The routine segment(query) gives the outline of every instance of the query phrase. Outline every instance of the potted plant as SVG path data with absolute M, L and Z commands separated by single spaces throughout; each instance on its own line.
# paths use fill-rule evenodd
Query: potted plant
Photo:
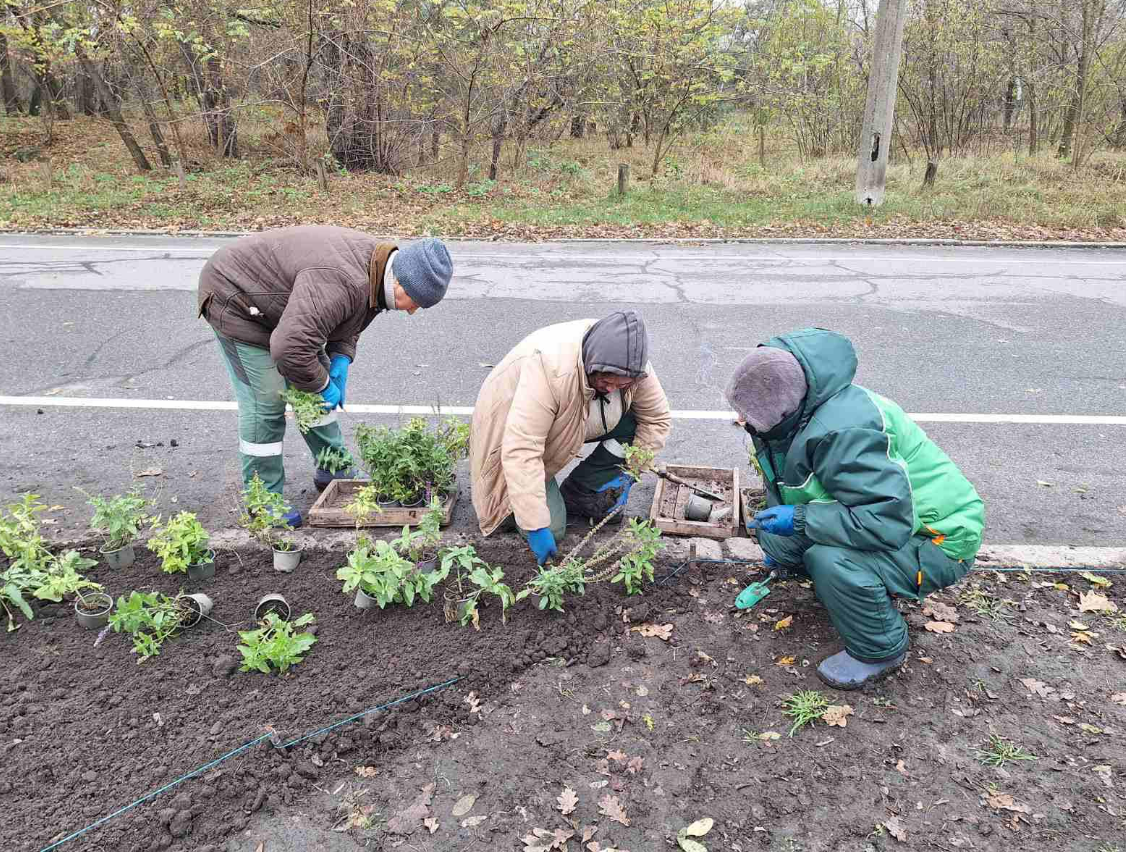
M 175 515 L 164 525 L 158 516 L 153 522 L 154 533 L 147 543 L 148 549 L 161 559 L 161 570 L 167 573 L 187 572 L 191 580 L 204 580 L 215 575 L 214 552 L 208 548 L 209 535 L 193 513 L 184 511 Z
M 344 448 L 323 447 L 316 456 L 316 470 L 314 478 L 314 484 L 318 491 L 323 491 L 333 479 L 342 478 L 337 475 L 343 473 L 343 477 L 353 478 L 353 470 L 355 463 L 353 456 Z
M 203 594 L 170 596 L 157 592 L 146 593 L 134 591 L 128 597 L 122 596 L 118 598 L 114 612 L 109 616 L 109 625 L 115 631 L 129 634 L 133 642 L 133 652 L 139 655 L 138 663 L 142 663 L 151 657 L 159 654 L 163 643 L 184 628 L 194 626 L 211 611 L 213 603 L 209 597 Z
M 126 568 L 133 564 L 135 556 L 133 545 L 146 519 L 145 509 L 151 504 L 141 493 L 138 487 L 123 495 L 118 495 L 108 499 L 98 495 L 90 495 L 80 489 L 76 489 L 87 496 L 87 503 L 95 510 L 90 522 L 90 528 L 102 537 L 103 544 L 99 551 L 109 567 L 117 569 Z
M 394 500 L 405 506 L 418 506 L 436 496 L 440 500 L 452 492 L 456 484 L 455 472 L 457 463 L 468 451 L 469 425 L 452 417 L 431 428 L 424 418 L 412 418 L 402 429 L 392 430 L 386 427 L 358 426 L 356 432 L 357 447 L 360 458 L 380 501 Z
M 362 535 L 349 555 L 347 563 L 336 571 L 336 577 L 343 582 L 344 594 L 355 594 L 354 604 L 361 609 L 369 609 L 377 605 L 381 610 L 389 604 L 398 603 L 411 607 L 417 598 L 428 603 L 431 599 L 433 588 L 447 575 L 441 571 L 423 572 L 402 556 L 391 544 L 382 540 L 373 541 Z
M 439 561 L 437 557 L 437 549 L 441 539 L 441 523 L 444 516 L 442 505 L 435 495 L 431 500 L 427 510 L 418 523 L 417 528 L 413 530 L 408 526 L 403 526 L 401 536 L 391 542 L 392 546 L 402 555 L 417 565 L 420 571 L 431 572 L 439 570 Z
M 84 595 L 80 593 L 76 593 L 75 608 L 76 617 L 80 626 L 86 629 L 100 629 L 107 625 L 113 606 L 113 600 L 111 596 L 103 592 L 94 592 Z
M 294 630 L 314 623 L 314 615 L 307 613 L 290 622 L 271 612 L 265 615 L 257 629 L 249 631 L 239 631 L 240 643 L 237 648 L 244 659 L 239 671 L 258 671 L 268 674 L 274 671 L 285 673 L 290 666 L 298 664 L 316 641 L 315 635 L 309 631 L 299 632 Z
M 445 616 L 448 621 L 459 621 L 463 627 L 471 621 L 475 630 L 479 630 L 479 608 L 492 596 L 500 601 L 502 608 L 502 621 L 506 621 L 507 610 L 516 600 L 511 588 L 502 582 L 505 573 L 499 568 L 491 567 L 477 555 L 474 547 L 467 545 L 443 551 L 440 562 L 442 572 L 446 575 L 456 567 L 456 590 L 448 589 L 445 596 Z
M 574 594 L 581 595 L 585 593 L 585 582 L 581 566 L 572 562 L 562 566 L 540 566 L 535 577 L 515 596 L 517 601 L 531 596 L 534 606 L 541 610 L 549 609 L 563 613 L 563 599 L 566 594 Z
M 303 551 L 291 538 L 278 532 L 288 527 L 284 517 L 287 508 L 283 496 L 269 491 L 256 473 L 243 493 L 244 510 L 239 523 L 249 534 L 273 549 L 273 566 L 275 570 L 288 573 L 296 569 L 301 559 Z

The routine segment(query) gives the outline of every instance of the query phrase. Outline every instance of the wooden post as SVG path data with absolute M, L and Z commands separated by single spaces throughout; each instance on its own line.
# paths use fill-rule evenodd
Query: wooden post
M 327 194 L 329 191 L 327 175 L 323 159 L 317 158 L 315 161 L 315 166 L 317 174 L 317 177 L 321 190 Z
M 624 197 L 628 191 L 630 166 L 626 163 L 622 163 L 618 165 L 617 183 L 617 192 L 620 197 Z
M 179 186 L 179 190 L 184 193 L 187 189 L 186 176 L 182 160 L 178 159 L 175 162 L 175 171 L 178 178 Z
M 891 141 L 904 27 L 906 19 L 906 0 L 880 0 L 866 104 L 858 150 L 858 167 L 856 185 L 856 202 L 865 207 L 876 207 L 883 203 L 888 157 Z

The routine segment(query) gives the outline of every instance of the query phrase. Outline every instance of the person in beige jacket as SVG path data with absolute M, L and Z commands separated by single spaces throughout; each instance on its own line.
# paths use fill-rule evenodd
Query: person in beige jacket
M 601 519 L 617 504 L 624 505 L 633 481 L 622 472 L 623 444 L 635 444 L 657 451 L 664 447 L 672 423 L 668 399 L 648 359 L 648 335 L 642 318 L 634 311 L 618 311 L 600 320 L 586 319 L 549 326 L 527 336 L 491 372 L 478 395 L 471 426 L 471 468 L 473 501 L 482 534 L 489 535 L 501 527 L 520 530 L 541 564 L 557 552 L 556 542 L 564 535 L 568 517 Z M 585 442 L 599 444 L 559 486 L 554 477 L 579 454 Z

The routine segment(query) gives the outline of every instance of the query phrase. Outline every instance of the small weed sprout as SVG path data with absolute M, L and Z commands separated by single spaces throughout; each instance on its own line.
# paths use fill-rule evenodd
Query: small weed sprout
M 962 590 L 958 601 L 967 606 L 980 616 L 989 618 L 993 620 L 1008 620 L 1014 616 L 1007 610 L 1015 602 L 996 596 L 976 586 Z
M 87 498 L 87 503 L 95 510 L 90 522 L 90 528 L 101 536 L 103 540 L 102 552 L 110 552 L 121 549 L 135 540 L 139 536 L 141 527 L 146 521 L 145 509 L 151 504 L 143 495 L 138 487 L 126 493 L 108 499 L 98 495 L 89 495 L 79 489 Z
M 1037 760 L 1038 758 L 1013 741 L 997 735 L 990 735 L 988 742 L 983 746 L 974 750 L 976 759 L 985 765 L 995 767 L 1001 767 L 1008 762 L 1027 761 Z
M 793 737 L 796 732 L 806 725 L 811 725 L 824 714 L 830 705 L 828 698 L 818 691 L 814 690 L 803 690 L 786 697 L 782 703 L 783 715 L 795 722 L 789 730 L 789 736 Z
M 207 561 L 210 555 L 208 547 L 209 535 L 192 512 L 180 512 L 163 525 L 159 516 L 153 522 L 154 535 L 148 541 L 147 548 L 161 559 L 161 569 L 166 573 L 185 573 L 189 565 Z
M 293 409 L 295 421 L 298 429 L 302 434 L 306 434 L 323 420 L 326 414 L 324 407 L 324 398 L 318 393 L 309 392 L 289 387 L 283 394 L 283 398 Z
M 272 671 L 284 672 L 304 659 L 305 655 L 317 640 L 313 633 L 295 631 L 314 622 L 314 617 L 310 612 L 291 622 L 283 620 L 277 613 L 269 612 L 260 623 L 260 628 L 248 631 L 238 631 L 241 642 L 237 647 L 243 658 L 240 672 L 258 671 L 268 674 Z

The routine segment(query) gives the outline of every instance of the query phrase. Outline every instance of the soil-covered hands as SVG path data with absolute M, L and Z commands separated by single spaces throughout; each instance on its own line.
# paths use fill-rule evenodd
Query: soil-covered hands
M 628 500 L 630 490 L 635 481 L 630 475 L 624 473 L 595 490 L 601 492 L 616 488 L 621 489 L 621 493 L 617 501 L 611 509 L 614 510 L 624 507 Z
M 781 536 L 791 536 L 795 534 L 794 519 L 795 507 L 786 505 L 778 505 L 759 512 L 754 517 L 747 525 L 747 529 L 757 529 L 770 534 Z
M 539 565 L 543 565 L 550 557 L 557 555 L 558 551 L 554 536 L 549 527 L 545 527 L 528 533 L 527 538 L 530 548 L 535 555 Z

